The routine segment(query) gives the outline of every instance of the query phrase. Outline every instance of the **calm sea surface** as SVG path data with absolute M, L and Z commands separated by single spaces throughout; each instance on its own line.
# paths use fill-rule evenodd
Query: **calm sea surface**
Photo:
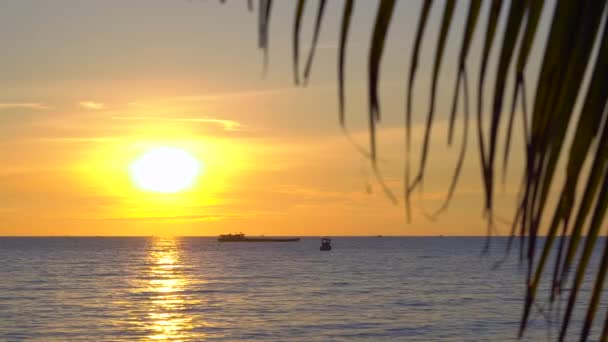
M 319 239 L 307 238 L 295 243 L 218 243 L 212 238 L 0 238 L 0 340 L 76 341 L 203 340 L 236 341 L 515 341 L 521 311 L 525 268 L 518 265 L 516 252 L 498 269 L 491 268 L 504 254 L 505 239 L 494 239 L 492 253 L 480 257 L 484 238 L 334 238 L 332 252 L 319 252 Z M 556 315 L 542 314 L 537 310 L 524 340 L 544 341 L 557 330 L 546 322 Z M 546 311 L 547 291 L 541 291 L 541 303 Z M 572 341 L 579 332 L 580 322 L 574 322 Z M 604 322 L 605 308 L 603 304 L 597 320 Z M 588 293 L 581 293 L 582 304 L 587 302 Z

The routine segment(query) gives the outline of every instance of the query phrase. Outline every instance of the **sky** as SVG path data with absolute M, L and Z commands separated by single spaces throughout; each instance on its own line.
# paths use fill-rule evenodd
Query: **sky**
M 406 223 L 402 198 L 404 154 L 403 122 L 407 74 L 420 1 L 400 1 L 388 35 L 380 85 L 382 118 L 379 128 L 379 165 L 385 182 L 398 198 L 396 205 L 387 198 L 370 170 L 369 161 L 362 157 L 342 134 L 338 121 L 336 58 L 342 1 L 329 1 L 308 87 L 294 87 L 291 50 L 294 1 L 276 1 L 271 16 L 268 72 L 264 77 L 262 53 L 257 49 L 257 13 L 248 13 L 245 1 L 173 1 L 151 0 L 55 1 L 9 0 L 0 2 L 0 35 L 2 58 L 0 72 L 0 235 L 214 235 L 239 231 L 251 235 L 484 235 L 487 229 L 482 215 L 483 197 L 476 141 L 471 137 L 460 184 L 448 210 L 432 221 L 424 213 L 439 209 L 447 192 L 462 137 L 460 120 L 454 146 L 446 145 L 446 131 L 466 4 L 459 3 L 440 78 L 437 113 L 424 192 L 414 193 L 413 222 Z M 367 147 L 367 54 L 377 2 L 357 2 L 348 48 L 347 67 L 347 124 L 357 142 Z M 186 151 L 202 164 L 202 172 L 192 187 L 176 193 L 157 193 L 137 187 L 129 171 L 130 165 L 149 150 L 166 146 Z M 428 103 L 433 54 L 443 6 L 436 4 L 431 15 L 414 94 L 414 146 L 420 145 Z M 496 216 L 510 221 L 524 158 L 521 136 L 516 136 L 505 184 L 497 186 Z M 309 0 L 302 31 L 302 61 L 307 55 L 317 3 Z M 470 79 L 476 80 L 481 40 L 486 18 L 484 14 L 471 50 Z M 537 70 L 541 44 L 536 44 L 528 70 Z M 539 36 L 546 34 L 549 11 L 545 11 Z M 508 234 L 509 226 L 499 224 L 494 234 Z

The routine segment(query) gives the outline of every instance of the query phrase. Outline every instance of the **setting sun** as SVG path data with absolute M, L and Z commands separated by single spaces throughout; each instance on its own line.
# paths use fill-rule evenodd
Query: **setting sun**
M 201 162 L 185 151 L 180 149 L 169 147 L 160 147 L 148 151 L 142 155 L 131 164 L 129 169 L 130 177 L 137 187 L 143 190 L 165 193 L 173 193 L 189 189 L 193 186 L 197 178 L 201 172 Z

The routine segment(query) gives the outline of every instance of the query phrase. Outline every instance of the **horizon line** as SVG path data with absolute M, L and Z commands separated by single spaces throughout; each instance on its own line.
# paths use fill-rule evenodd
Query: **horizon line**
M 0 238 L 166 238 L 170 237 L 183 238 L 214 238 L 220 235 L 0 235 Z M 392 235 L 379 234 L 375 235 L 248 235 L 254 237 L 259 237 L 263 236 L 268 237 L 299 237 L 308 238 L 331 237 L 397 237 L 420 238 L 453 237 L 473 237 L 488 238 L 488 236 L 486 235 L 408 235 Z M 492 235 L 489 238 L 499 238 L 510 237 L 510 235 Z M 546 235 L 538 235 L 538 237 L 546 237 Z M 601 237 L 605 237 L 608 235 L 598 235 Z

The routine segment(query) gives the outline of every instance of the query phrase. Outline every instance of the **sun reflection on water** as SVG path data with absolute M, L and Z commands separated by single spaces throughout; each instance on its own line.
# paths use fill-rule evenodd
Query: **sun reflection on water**
M 192 333 L 194 326 L 193 318 L 188 314 L 188 309 L 198 302 L 184 294 L 190 285 L 184 265 L 181 260 L 179 241 L 173 238 L 158 238 L 153 240 L 153 244 L 148 254 L 147 284 L 145 290 L 149 296 L 149 303 L 146 309 L 148 326 L 146 328 L 149 332 L 148 339 L 164 341 L 168 340 L 175 341 L 188 340 L 194 337 Z M 197 334 L 196 340 L 200 340 L 204 337 Z M 204 322 L 196 322 L 198 326 Z

